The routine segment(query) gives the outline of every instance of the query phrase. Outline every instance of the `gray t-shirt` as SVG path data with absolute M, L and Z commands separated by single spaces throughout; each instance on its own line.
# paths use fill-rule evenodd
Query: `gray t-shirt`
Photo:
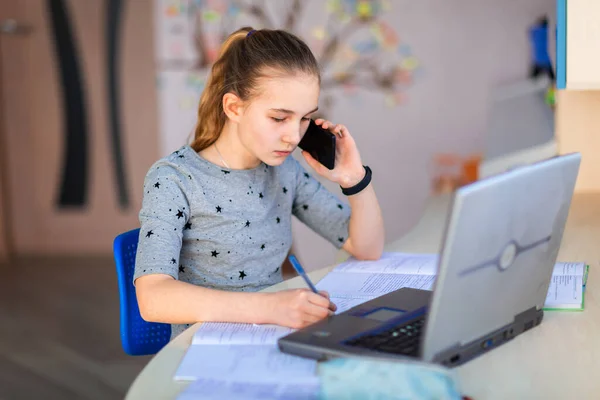
M 147 274 L 167 274 L 176 279 L 209 288 L 233 291 L 257 291 L 282 281 L 281 266 L 292 244 L 291 220 L 292 214 L 339 249 L 347 239 L 350 208 L 324 187 L 292 157 L 288 157 L 282 165 L 274 167 L 261 163 L 258 167 L 247 170 L 230 170 L 208 162 L 187 145 L 156 162 L 147 173 L 144 184 L 144 196 L 139 218 L 141 224 L 134 279 Z M 190 324 L 172 325 L 172 338 L 182 332 Z

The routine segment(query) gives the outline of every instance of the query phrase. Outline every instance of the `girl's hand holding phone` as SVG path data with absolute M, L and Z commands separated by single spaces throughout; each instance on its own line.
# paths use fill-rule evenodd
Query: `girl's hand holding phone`
M 317 161 L 307 151 L 302 151 L 302 154 L 309 166 L 315 170 L 320 175 L 344 188 L 352 187 L 361 181 L 365 175 L 365 171 L 355 142 L 347 128 L 343 125 L 339 124 L 333 124 L 332 122 L 322 119 L 317 119 L 313 122 L 336 135 L 336 148 L 335 165 L 334 169 L 330 170 Z

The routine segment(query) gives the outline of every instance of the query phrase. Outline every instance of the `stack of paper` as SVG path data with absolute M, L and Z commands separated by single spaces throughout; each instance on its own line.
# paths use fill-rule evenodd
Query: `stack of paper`
M 359 261 L 352 258 L 336 267 L 316 285 L 318 289 L 328 291 L 332 302 L 338 306 L 337 314 L 374 298 L 404 287 L 428 290 L 432 289 L 437 273 L 438 258 L 437 254 L 418 254 L 389 252 L 384 254 L 378 261 Z M 584 293 L 588 267 L 585 263 L 556 263 L 545 304 L 545 310 L 558 309 L 582 310 L 584 305 Z
M 190 384 L 177 398 L 177 400 L 260 400 L 315 400 L 319 399 L 320 388 L 319 379 L 315 376 L 312 380 L 295 383 L 257 382 L 250 381 L 246 382 L 239 382 L 205 379 L 201 378 Z
M 290 333 L 291 329 L 277 326 L 230 323 L 203 323 L 196 332 L 190 345 L 175 375 L 175 380 L 190 380 L 195 381 L 180 395 L 180 399 L 196 398 L 197 393 L 201 393 L 203 399 L 235 399 L 239 398 L 250 399 L 267 398 L 271 399 L 288 398 L 290 393 L 303 393 L 303 399 L 318 395 L 319 382 L 316 373 L 316 361 L 286 354 L 279 351 L 276 344 L 278 338 Z

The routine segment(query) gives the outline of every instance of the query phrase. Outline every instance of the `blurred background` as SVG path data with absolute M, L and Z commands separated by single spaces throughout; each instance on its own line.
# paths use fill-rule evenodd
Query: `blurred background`
M 375 187 L 384 213 L 387 242 L 406 234 L 417 222 L 430 196 L 451 192 L 457 187 L 522 163 L 558 153 L 553 69 L 556 7 L 555 0 L 236 0 L 11 0 L 0 4 L 0 398 L 121 398 L 148 358 L 125 356 L 119 340 L 119 299 L 111 244 L 117 234 L 137 227 L 144 175 L 152 163 L 188 142 L 195 121 L 197 102 L 223 37 L 242 26 L 289 29 L 305 40 L 313 50 L 322 68 L 321 116 L 348 126 L 357 142 L 365 165 L 372 167 Z M 294 249 L 309 271 L 334 263 L 337 250 L 300 223 L 294 220 Z M 342 197 L 337 186 L 324 182 L 327 187 Z

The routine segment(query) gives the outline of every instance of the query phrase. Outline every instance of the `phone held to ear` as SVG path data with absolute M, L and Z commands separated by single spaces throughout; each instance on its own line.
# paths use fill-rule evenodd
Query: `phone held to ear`
M 336 138 L 334 134 L 327 130 L 322 128 L 311 119 L 307 130 L 305 134 L 298 145 L 303 150 L 308 152 L 315 159 L 327 168 L 331 170 L 334 168 L 335 160 Z

